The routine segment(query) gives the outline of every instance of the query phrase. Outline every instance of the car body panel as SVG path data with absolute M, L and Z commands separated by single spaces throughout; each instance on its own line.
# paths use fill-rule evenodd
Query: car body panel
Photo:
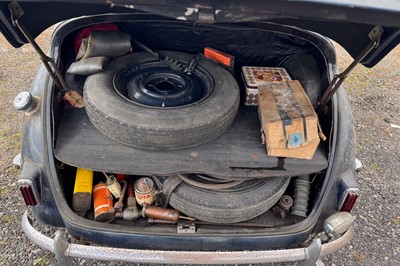
M 361 62 L 366 66 L 371 67 L 378 63 L 386 54 L 400 42 L 400 2 L 393 0 L 371 1 L 339 0 L 322 1 L 312 0 L 284 1 L 243 1 L 239 2 L 230 0 L 218 1 L 202 1 L 198 0 L 188 1 L 177 0 L 157 1 L 140 1 L 130 0 L 102 2 L 86 0 L 76 2 L 54 1 L 19 1 L 25 13 L 21 19 L 33 37 L 38 36 L 42 31 L 50 26 L 63 20 L 75 17 L 109 13 L 147 12 L 181 20 L 194 21 L 201 23 L 233 23 L 247 21 L 263 21 L 288 25 L 316 32 L 333 39 L 344 47 L 352 57 L 356 57 L 370 41 L 367 35 L 375 25 L 382 25 L 384 32 L 381 41 L 381 48 L 377 48 Z M 0 1 L 0 30 L 14 47 L 18 47 L 27 42 L 19 30 L 12 25 L 11 14 L 7 2 Z M 79 2 L 79 8 L 75 7 Z

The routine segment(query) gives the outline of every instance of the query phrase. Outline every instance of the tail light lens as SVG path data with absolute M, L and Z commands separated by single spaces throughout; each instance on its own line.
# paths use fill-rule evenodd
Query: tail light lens
M 39 200 L 38 193 L 35 184 L 29 179 L 19 179 L 18 182 L 18 184 L 20 191 L 27 206 L 34 206 L 38 204 Z
M 22 166 L 20 158 L 20 165 L 22 170 L 18 182 L 18 186 L 21 193 L 27 206 L 34 206 L 40 203 L 40 199 L 37 187 L 40 187 L 40 168 L 35 164 L 28 160 L 23 162 Z
M 343 202 L 340 207 L 339 211 L 350 212 L 354 206 L 359 195 L 358 196 L 359 190 L 358 192 L 346 191 L 345 193 L 346 195 L 343 200 Z
M 339 211 L 350 212 L 353 208 L 360 194 L 360 190 L 358 184 L 355 179 L 354 176 L 355 175 L 353 171 L 349 171 L 344 174 L 340 180 L 339 184 L 338 201 L 338 209 Z

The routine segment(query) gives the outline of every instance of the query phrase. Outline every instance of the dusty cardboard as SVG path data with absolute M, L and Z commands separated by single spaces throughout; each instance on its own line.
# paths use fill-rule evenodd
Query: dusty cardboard
M 320 141 L 318 125 L 318 118 L 307 95 L 301 85 L 298 81 L 286 81 L 288 82 L 274 83 L 260 85 L 258 89 L 259 97 L 259 111 L 263 143 L 266 143 L 267 154 L 271 156 L 296 158 L 301 159 L 312 159 Z

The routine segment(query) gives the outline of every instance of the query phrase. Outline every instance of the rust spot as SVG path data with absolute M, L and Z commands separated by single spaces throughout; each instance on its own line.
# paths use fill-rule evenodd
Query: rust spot
M 251 158 L 255 160 L 258 159 L 258 155 L 253 153 L 253 154 L 250 155 Z
M 199 153 L 197 151 L 193 151 L 192 153 L 191 151 L 191 156 L 195 158 L 199 156 Z

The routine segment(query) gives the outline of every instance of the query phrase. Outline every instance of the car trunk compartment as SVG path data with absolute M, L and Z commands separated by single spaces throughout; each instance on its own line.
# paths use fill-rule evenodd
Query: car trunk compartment
M 59 168 L 57 180 L 62 188 L 65 200 L 72 209 L 72 196 L 76 167 L 89 169 L 99 172 L 128 174 L 136 178 L 143 176 L 171 176 L 179 173 L 188 174 L 195 173 L 237 179 L 276 177 L 293 177 L 284 194 L 293 195 L 296 177 L 303 175 L 309 176 L 312 182 L 309 203 L 308 214 L 313 213 L 314 204 L 320 195 L 320 190 L 325 180 L 325 170 L 328 166 L 329 142 L 321 142 L 313 158 L 309 160 L 282 158 L 267 156 L 266 151 L 261 139 L 259 115 L 256 107 L 243 106 L 244 90 L 241 74 L 242 66 L 261 66 L 284 67 L 294 80 L 299 80 L 315 108 L 322 89 L 328 85 L 327 59 L 321 49 L 321 43 L 318 47 L 311 41 L 321 42 L 320 37 L 288 27 L 261 22 L 217 25 L 203 25 L 160 18 L 154 16 L 134 15 L 128 19 L 116 15 L 113 20 L 106 16 L 104 21 L 112 21 L 118 25 L 119 29 L 154 50 L 173 50 L 193 54 L 203 53 L 204 47 L 211 47 L 235 56 L 235 65 L 233 73 L 240 87 L 241 99 L 239 110 L 232 124 L 225 133 L 210 142 L 190 148 L 168 151 L 156 151 L 134 148 L 112 140 L 96 129 L 89 119 L 85 109 L 76 109 L 61 101 L 57 101 L 56 91 L 53 98 L 54 136 L 54 152 Z M 195 236 L 207 238 L 217 235 L 222 238 L 226 236 L 249 236 L 249 234 L 266 238 L 284 234 L 286 227 L 291 233 L 296 232 L 294 224 L 301 223 L 301 234 L 290 242 L 294 245 L 304 241 L 314 222 L 302 223 L 305 218 L 289 214 L 283 219 L 269 210 L 245 223 L 265 224 L 265 227 L 239 226 L 224 224 L 216 225 L 199 223 L 196 228 Z M 93 206 L 83 219 L 70 212 L 79 222 L 67 221 L 66 225 L 72 235 L 83 240 L 100 243 L 111 243 L 106 239 L 91 238 L 90 234 L 86 236 L 86 231 L 96 230 L 126 234 L 127 239 L 131 234 L 141 238 L 168 237 L 179 237 L 176 224 L 151 224 L 142 218 L 130 222 L 117 219 L 108 224 L 93 221 Z M 87 18 L 84 25 L 79 19 L 73 22 L 75 28 L 63 40 L 61 48 L 61 69 L 65 70 L 75 60 L 75 54 L 72 48 L 76 31 L 80 27 L 85 27 L 96 23 Z M 325 133 L 330 131 L 331 115 L 319 116 Z M 236 249 L 224 244 L 217 244 L 216 249 Z M 76 227 L 77 224 L 89 230 L 82 230 Z M 275 240 L 272 247 L 281 246 Z M 156 243 L 150 242 L 144 246 L 149 247 Z M 103 178 L 96 177 L 94 184 Z M 132 243 L 132 248 L 142 245 Z M 253 245 L 250 249 L 260 248 Z M 138 52 L 137 47 L 132 53 Z M 142 19 L 132 19 L 137 16 Z M 225 239 L 222 243 L 231 240 Z

